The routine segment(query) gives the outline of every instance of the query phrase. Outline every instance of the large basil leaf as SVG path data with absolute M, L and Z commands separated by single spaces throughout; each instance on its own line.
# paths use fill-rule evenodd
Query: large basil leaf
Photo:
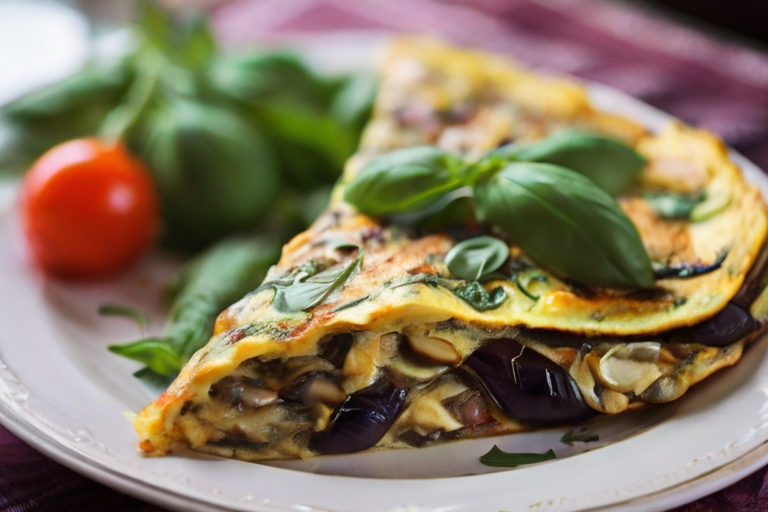
M 430 206 L 449 192 L 463 186 L 461 174 L 463 163 L 460 158 L 433 146 L 417 146 L 392 151 L 375 158 L 365 166 L 360 171 L 346 186 L 344 197 L 347 202 L 357 207 L 363 213 L 376 216 L 417 212 Z
M 554 164 L 573 170 L 587 177 L 609 194 L 614 195 L 626 189 L 647 161 L 630 146 L 616 139 L 570 130 L 564 130 L 529 145 L 503 147 L 494 154 L 506 156 L 515 160 Z
M 563 167 L 547 164 L 521 162 L 509 164 L 496 174 L 475 186 L 475 198 L 478 214 L 482 220 L 501 227 L 535 261 L 558 275 L 591 285 L 624 288 L 650 288 L 654 286 L 654 277 L 650 261 L 636 228 L 611 197 L 587 178 Z
M 293 274 L 285 278 L 265 283 L 259 287 L 258 291 L 268 288 L 272 288 L 276 291 L 271 305 L 278 311 L 284 313 L 294 313 L 305 311 L 321 302 L 335 289 L 344 284 L 363 259 L 361 255 L 346 265 L 334 267 L 317 273 L 317 267 L 313 264 L 302 266 Z
M 460 242 L 452 247 L 445 257 L 445 263 L 453 276 L 471 281 L 478 281 L 481 277 L 497 270 L 509 257 L 509 247 L 499 239 L 487 236 L 481 236 Z
M 187 248 L 199 248 L 227 234 L 253 228 L 270 208 L 277 196 L 278 176 L 274 156 L 261 134 L 235 111 L 188 100 L 174 99 L 156 108 L 148 117 L 146 135 L 140 142 L 140 153 L 151 170 L 160 195 L 163 217 L 166 223 L 166 243 Z

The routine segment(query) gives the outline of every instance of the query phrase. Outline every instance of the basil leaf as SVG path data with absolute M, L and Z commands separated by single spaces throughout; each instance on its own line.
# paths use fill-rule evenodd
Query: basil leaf
M 315 112 L 311 109 L 294 104 L 273 101 L 270 105 L 261 109 L 259 118 L 272 134 L 289 141 L 294 145 L 300 145 L 325 156 L 331 164 L 334 171 L 342 169 L 346 160 L 354 151 L 356 143 L 356 134 L 345 128 L 328 114 Z M 335 175 L 329 177 L 329 180 L 336 179 Z
M 378 156 L 362 168 L 359 172 L 345 187 L 344 200 L 357 207 L 362 213 L 377 216 L 415 212 L 426 208 L 437 201 L 447 193 L 462 186 L 463 182 L 460 173 L 463 167 L 463 163 L 460 158 L 433 146 L 417 146 L 395 150 Z
M 58 129 L 79 132 L 75 127 L 80 128 L 86 125 L 92 129 L 97 126 L 101 119 L 119 100 L 128 88 L 133 77 L 133 73 L 123 61 L 114 64 L 104 65 L 92 64 L 67 78 L 34 91 L 0 108 L 0 115 L 11 122 L 35 126 L 48 132 Z
M 514 453 L 506 452 L 498 448 L 495 444 L 490 451 L 480 457 L 480 462 L 485 465 L 489 466 L 504 467 L 515 467 L 519 465 L 530 464 L 556 459 L 556 455 L 552 449 L 543 454 L 533 453 Z
M 159 106 L 148 115 L 146 135 L 139 141 L 139 151 L 152 173 L 159 192 L 165 228 L 166 244 L 187 249 L 198 249 L 228 234 L 252 228 L 259 223 L 277 198 L 278 174 L 275 159 L 267 142 L 257 128 L 233 110 L 184 99 L 174 99 Z
M 110 351 L 117 354 L 143 363 L 154 372 L 163 375 L 172 375 L 178 373 L 181 369 L 185 361 L 174 348 L 161 339 L 154 338 L 151 338 L 127 344 L 107 346 Z
M 548 163 L 568 168 L 586 176 L 609 194 L 614 195 L 626 188 L 646 163 L 645 159 L 630 146 L 616 139 L 570 130 L 565 130 L 553 134 L 539 141 L 522 146 L 509 146 L 498 151 L 496 155 L 504 155 L 515 160 Z
M 376 75 L 369 73 L 361 73 L 348 78 L 344 81 L 331 103 L 331 113 L 333 117 L 346 126 L 355 127 L 361 127 L 370 115 L 376 94 L 377 80 Z
M 266 285 L 275 289 L 275 294 L 271 305 L 278 311 L 284 313 L 295 313 L 307 310 L 323 301 L 332 291 L 340 286 L 346 281 L 361 262 L 363 256 L 359 256 L 347 265 L 333 268 L 314 274 L 306 270 L 299 271 L 294 277 L 292 283 L 280 282 L 274 282 Z
M 494 289 L 489 293 L 479 282 L 473 281 L 451 289 L 455 295 L 469 304 L 478 311 L 485 311 L 497 308 L 501 305 L 506 298 L 506 292 L 501 286 Z
M 171 375 L 166 375 L 153 371 L 150 367 L 145 367 L 133 373 L 134 377 L 142 381 L 146 385 L 156 389 L 158 393 L 166 390 L 174 380 L 173 374 Z
M 497 270 L 509 257 L 509 247 L 499 239 L 487 236 L 482 236 L 463 241 L 453 246 L 446 255 L 445 262 L 453 276 L 472 281 L 478 281 L 481 277 Z
M 650 288 L 654 286 L 653 268 L 636 228 L 613 199 L 584 176 L 559 166 L 536 163 L 510 163 L 495 175 L 474 187 L 476 205 L 480 218 L 505 230 L 530 258 L 558 275 L 591 285 L 622 288 Z
M 643 198 L 647 201 L 651 208 L 659 217 L 667 219 L 690 219 L 691 214 L 698 204 L 704 201 L 706 197 L 702 192 L 697 192 L 690 194 L 684 194 L 672 192 L 656 192 L 643 194 Z
M 329 108 L 333 93 L 322 80 L 315 76 L 296 56 L 289 53 L 280 52 L 276 53 L 252 53 L 224 55 L 212 63 L 208 77 L 211 87 L 231 98 L 249 104 L 265 104 L 276 99 L 283 100 L 291 99 L 296 104 L 314 107 L 319 110 L 325 110 Z

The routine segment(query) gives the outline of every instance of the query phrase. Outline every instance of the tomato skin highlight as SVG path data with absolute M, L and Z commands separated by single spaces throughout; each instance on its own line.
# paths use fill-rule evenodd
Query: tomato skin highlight
M 25 176 L 22 185 L 20 209 L 23 229 L 33 262 L 49 275 L 64 279 L 87 280 L 105 277 L 125 269 L 147 249 L 155 239 L 159 225 L 158 200 L 150 174 L 141 162 L 129 154 L 122 144 L 107 145 L 93 137 L 68 141 L 53 147 L 36 161 Z

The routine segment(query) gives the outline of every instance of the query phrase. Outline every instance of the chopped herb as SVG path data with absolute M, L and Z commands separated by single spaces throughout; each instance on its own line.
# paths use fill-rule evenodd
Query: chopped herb
M 129 318 L 135 321 L 142 333 L 149 322 L 149 317 L 147 313 L 137 308 L 122 305 L 112 304 L 105 304 L 98 307 L 98 314 L 101 316 L 119 316 Z
M 370 298 L 370 294 L 360 298 L 352 301 L 340 306 L 334 311 L 335 313 L 348 309 L 352 308 L 364 302 Z
M 698 276 L 712 272 L 720 268 L 729 251 L 722 251 L 715 261 L 710 265 L 696 264 L 689 265 L 685 264 L 664 267 L 660 266 L 654 266 L 654 275 L 656 279 L 679 278 L 688 278 Z
M 586 427 L 582 427 L 578 428 L 572 429 L 567 432 L 561 437 L 560 442 L 564 444 L 571 444 L 577 442 L 594 442 L 599 440 L 599 435 L 595 433 L 588 432 Z
M 478 282 L 472 281 L 451 289 L 455 295 L 466 302 L 479 311 L 485 311 L 497 308 L 501 305 L 506 298 L 506 292 L 502 287 L 498 287 L 489 292 Z
M 489 292 L 484 288 L 482 284 L 476 281 L 465 282 L 454 287 L 449 280 L 434 274 L 422 274 L 396 286 L 396 288 L 413 284 L 422 284 L 432 287 L 444 287 L 479 311 L 485 311 L 497 308 L 501 305 L 506 298 L 506 292 L 502 287 L 498 287 Z
M 296 313 L 307 310 L 323 301 L 332 291 L 342 285 L 350 276 L 360 263 L 362 259 L 362 254 L 345 266 L 339 266 L 318 272 L 316 263 L 312 261 L 300 267 L 290 275 L 276 280 L 265 283 L 256 290 L 260 291 L 269 288 L 276 290 L 271 305 L 278 311 L 284 313 Z
M 514 453 L 506 452 L 498 448 L 495 444 L 490 451 L 483 455 L 479 459 L 481 463 L 488 466 L 505 467 L 515 467 L 519 465 L 530 464 L 556 459 L 556 455 L 552 449 L 543 454 L 533 453 Z

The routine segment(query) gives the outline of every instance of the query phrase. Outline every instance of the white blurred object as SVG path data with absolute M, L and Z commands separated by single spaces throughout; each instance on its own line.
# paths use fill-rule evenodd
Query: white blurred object
M 87 60 L 89 49 L 89 29 L 87 21 L 82 15 L 67 5 L 47 0 L 0 0 L 0 105 L 5 103 L 28 91 L 60 79 L 78 70 Z

